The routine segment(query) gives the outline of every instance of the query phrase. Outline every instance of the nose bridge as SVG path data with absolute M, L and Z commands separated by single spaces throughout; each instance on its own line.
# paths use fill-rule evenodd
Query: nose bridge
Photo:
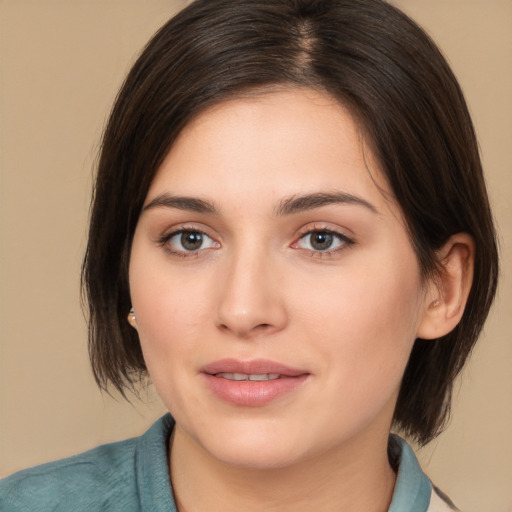
M 249 337 L 262 332 L 274 332 L 283 328 L 287 321 L 285 308 L 279 288 L 279 270 L 270 250 L 262 244 L 254 240 L 248 240 L 235 246 L 227 258 L 225 270 L 219 277 L 218 284 L 220 291 L 218 306 L 218 325 L 221 329 L 229 331 L 239 337 Z

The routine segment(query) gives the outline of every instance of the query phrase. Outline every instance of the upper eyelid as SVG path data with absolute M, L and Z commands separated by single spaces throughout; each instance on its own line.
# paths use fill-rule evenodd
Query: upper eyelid
M 300 235 L 294 243 L 295 244 L 300 240 L 304 238 L 309 235 L 316 233 L 328 233 L 333 236 L 338 238 L 344 242 L 348 244 L 353 244 L 354 240 L 350 237 L 338 231 L 327 229 L 313 229 L 308 231 L 307 231 Z
M 342 237 L 348 236 L 343 233 L 335 229 L 331 228 L 309 228 L 300 234 L 300 236 L 304 236 L 308 234 L 320 232 L 324 232 L 331 233 L 337 235 L 344 236 Z
M 318 232 L 328 232 L 346 239 L 351 240 L 355 234 L 351 230 L 347 228 L 335 227 L 331 227 L 325 224 L 321 223 L 314 223 L 312 226 L 309 224 L 305 226 L 298 230 L 298 234 L 296 236 L 300 238 L 301 237 L 311 233 Z M 347 231 L 349 232 L 347 235 Z
M 160 239 L 169 239 L 178 234 L 185 232 L 195 232 L 200 233 L 209 237 L 213 239 L 215 238 L 209 233 L 207 229 L 200 227 L 188 225 L 185 222 L 184 224 L 175 226 L 169 229 L 163 230 L 163 234 L 158 237 Z

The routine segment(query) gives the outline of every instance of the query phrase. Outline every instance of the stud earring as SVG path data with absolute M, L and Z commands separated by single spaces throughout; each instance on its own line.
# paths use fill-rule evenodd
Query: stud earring
M 135 316 L 134 308 L 132 307 L 129 312 L 128 317 L 128 321 L 129 323 L 133 323 L 136 319 L 136 314 Z
M 441 304 L 440 300 L 436 300 L 431 303 L 431 308 L 436 308 Z

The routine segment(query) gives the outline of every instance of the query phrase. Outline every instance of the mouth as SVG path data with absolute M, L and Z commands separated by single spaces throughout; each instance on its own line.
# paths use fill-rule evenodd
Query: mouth
M 281 374 L 253 374 L 231 373 L 227 373 L 219 373 L 215 374 L 215 377 L 220 377 L 228 380 L 237 381 L 262 381 L 275 380 L 281 378 Z
M 263 360 L 241 361 L 233 359 L 223 359 L 207 365 L 201 371 L 205 379 L 206 385 L 216 398 L 234 405 L 248 407 L 260 407 L 268 404 L 284 396 L 297 391 L 308 379 L 310 373 L 302 369 L 294 368 L 269 360 Z
M 309 373 L 307 370 L 288 366 L 275 361 L 263 359 L 259 359 L 244 361 L 231 358 L 226 358 L 210 363 L 203 367 L 201 371 L 206 374 L 218 376 L 232 380 L 274 380 L 281 377 L 295 377 Z

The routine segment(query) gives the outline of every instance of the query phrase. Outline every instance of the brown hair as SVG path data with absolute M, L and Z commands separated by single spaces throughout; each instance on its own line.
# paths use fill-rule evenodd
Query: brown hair
M 125 387 L 131 388 L 147 373 L 137 334 L 125 321 L 130 305 L 128 267 L 132 237 L 151 181 L 180 131 L 192 118 L 207 107 L 241 94 L 277 85 L 306 86 L 326 91 L 352 110 L 403 211 L 423 275 L 430 276 L 438 270 L 436 252 L 454 232 L 470 233 L 476 244 L 474 279 L 465 313 L 459 325 L 445 337 L 430 341 L 416 340 L 402 383 L 394 418 L 395 426 L 425 444 L 442 430 L 449 413 L 453 381 L 462 368 L 482 328 L 496 290 L 498 261 L 495 233 L 473 126 L 459 85 L 441 53 L 427 35 L 403 13 L 381 0 L 197 0 L 164 25 L 152 38 L 129 73 L 119 93 L 104 134 L 93 200 L 89 237 L 82 278 L 89 309 L 89 349 L 94 375 L 99 385 L 106 389 L 109 381 L 124 394 Z

